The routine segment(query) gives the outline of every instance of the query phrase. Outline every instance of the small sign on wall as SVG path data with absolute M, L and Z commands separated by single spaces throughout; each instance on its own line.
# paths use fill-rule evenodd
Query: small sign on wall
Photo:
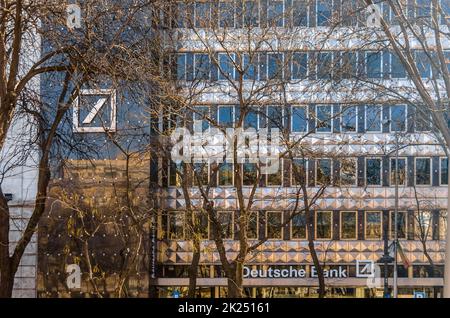
M 117 112 L 116 105 L 116 89 L 81 89 L 79 95 L 75 99 L 73 103 L 73 131 L 77 133 L 89 133 L 104 132 L 108 131 L 112 132 L 116 131 Z M 99 115 L 105 112 L 106 109 L 106 118 Z M 87 106 L 82 109 L 82 105 L 86 105 Z

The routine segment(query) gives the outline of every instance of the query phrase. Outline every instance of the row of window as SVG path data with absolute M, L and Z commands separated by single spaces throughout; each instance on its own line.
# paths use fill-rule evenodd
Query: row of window
M 207 1 L 190 1 L 178 2 L 176 13 L 177 18 L 174 26 L 179 28 L 190 27 L 202 28 L 219 27 L 224 28 L 257 27 L 307 27 L 340 25 L 345 26 L 366 26 L 366 9 L 367 5 L 364 1 L 352 0 L 241 0 Z M 429 23 L 431 15 L 432 1 L 426 0 L 414 0 L 404 11 L 408 16 L 410 22 L 414 20 Z M 379 6 L 387 23 L 397 24 L 395 16 L 388 4 L 382 3 Z M 445 25 L 445 20 L 450 14 L 450 3 L 446 0 L 441 1 L 440 22 Z
M 383 107 L 382 105 L 363 105 L 359 106 L 347 105 L 335 105 L 324 104 L 320 105 L 280 107 L 281 106 L 270 106 L 252 107 L 245 115 L 242 125 L 244 129 L 253 128 L 257 130 L 267 128 L 269 131 L 273 129 L 287 129 L 293 133 L 364 133 L 373 133 L 404 132 L 408 131 L 425 132 L 431 130 L 431 118 L 424 119 L 425 116 L 418 113 L 408 112 L 407 105 L 392 105 Z M 239 106 L 223 105 L 217 106 L 196 106 L 193 110 L 193 118 L 196 122 L 194 127 L 196 131 L 210 129 L 210 120 L 215 120 L 222 128 L 233 128 L 240 119 L 240 110 Z M 180 124 L 177 118 L 172 118 L 169 127 L 173 127 Z
M 369 240 L 381 240 L 383 236 L 383 211 L 364 211 L 363 222 L 358 222 L 358 211 L 339 211 L 339 220 L 333 217 L 333 211 L 315 211 L 314 228 L 315 239 L 322 240 L 338 239 L 343 240 L 355 240 L 360 237 L 362 228 L 358 229 L 359 226 L 363 226 L 364 239 Z M 283 231 L 288 230 L 290 240 L 306 240 L 308 235 L 306 227 L 307 223 L 304 213 L 296 213 L 293 217 L 288 216 L 282 211 L 267 211 L 262 214 L 255 212 L 251 213 L 247 231 L 249 239 L 258 239 L 263 235 L 267 238 L 279 240 L 288 239 Z M 408 213 L 400 210 L 397 215 L 397 233 L 399 239 L 408 239 L 408 231 L 413 232 L 416 238 L 422 240 L 437 239 L 433 236 L 432 213 L 428 211 L 414 214 L 414 223 L 408 222 Z M 184 239 L 188 236 L 184 212 L 169 212 L 164 219 L 163 230 L 163 238 L 174 239 Z M 216 216 L 222 230 L 222 239 L 234 239 L 235 224 L 233 211 L 219 211 Z M 211 239 L 210 223 L 207 215 L 198 213 L 195 217 L 201 224 L 201 233 L 202 239 Z M 390 210 L 389 231 L 389 239 L 394 238 L 395 224 L 395 213 Z M 445 234 L 445 217 L 439 216 L 438 226 L 441 230 L 438 235 L 443 238 Z M 287 230 L 285 226 L 286 216 L 290 218 Z M 265 234 L 260 232 L 262 226 Z M 334 235 L 334 231 L 338 231 L 338 235 Z
M 332 80 L 361 78 L 380 79 L 405 79 L 407 75 L 402 63 L 396 55 L 387 51 L 378 52 L 372 51 L 332 52 L 264 52 L 248 54 L 244 53 L 217 53 L 213 57 L 205 53 L 179 53 L 176 57 L 176 67 L 177 79 L 190 81 L 195 80 L 238 80 L 241 73 L 244 80 L 258 80 L 262 81 L 271 80 L 297 81 L 306 79 L 313 80 Z M 439 71 L 431 67 L 433 58 L 423 51 L 415 51 L 415 59 L 417 68 L 422 78 L 438 78 L 442 77 Z M 445 52 L 448 65 L 450 70 L 450 52 Z
M 448 158 L 440 158 L 440 168 L 433 167 L 432 158 L 418 157 L 414 158 L 413 167 L 408 166 L 408 159 L 399 157 L 397 170 L 395 158 L 391 158 L 388 163 L 380 157 L 368 157 L 362 162 L 356 158 L 347 158 L 338 160 L 328 159 L 317 159 L 311 160 L 295 159 L 290 170 L 290 186 L 305 184 L 311 186 L 342 186 L 346 187 L 359 186 L 385 186 L 389 184 L 392 186 L 396 184 L 396 169 L 398 172 L 397 182 L 401 186 L 408 186 L 412 184 L 419 186 L 430 186 L 434 184 L 433 169 L 439 173 L 439 185 L 448 185 Z M 235 186 L 233 163 L 221 163 L 217 172 L 214 184 L 218 186 Z M 258 167 L 256 163 L 244 163 L 242 167 L 242 181 L 244 186 L 253 186 L 258 180 Z M 211 165 L 204 163 L 196 163 L 194 168 L 202 185 L 205 186 L 210 184 L 214 175 L 211 170 Z M 288 186 L 283 176 L 284 161 L 281 161 L 281 167 L 277 173 L 262 176 L 265 186 Z M 183 167 L 172 162 L 168 169 L 168 179 L 169 186 L 181 187 L 180 171 Z M 388 180 L 382 180 L 387 176 Z M 365 179 L 359 181 L 361 177 Z

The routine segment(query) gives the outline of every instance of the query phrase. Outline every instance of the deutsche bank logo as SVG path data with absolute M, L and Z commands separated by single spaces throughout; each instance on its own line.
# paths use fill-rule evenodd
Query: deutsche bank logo
M 81 89 L 79 95 L 75 99 L 73 103 L 73 131 L 77 133 L 90 133 L 110 131 L 116 131 L 116 125 L 117 116 L 116 109 L 116 90 L 112 89 Z M 98 123 L 93 120 L 98 116 L 104 108 L 109 108 L 109 116 L 105 119 L 98 118 Z M 85 109 L 81 110 L 82 100 L 82 99 L 88 98 L 92 100 L 96 101 L 87 105 Z M 84 114 L 84 119 L 79 118 Z M 82 113 L 86 109 L 87 114 Z M 97 125 L 92 126 L 93 122 Z
M 374 261 L 368 260 L 356 260 L 356 277 L 363 278 L 367 278 L 374 277 L 375 273 L 375 266 Z

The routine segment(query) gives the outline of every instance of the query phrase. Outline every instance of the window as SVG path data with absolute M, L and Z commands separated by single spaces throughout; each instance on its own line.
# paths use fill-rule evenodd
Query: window
M 331 159 L 320 159 L 316 160 L 316 185 L 319 186 L 326 186 L 330 184 L 331 183 L 332 175 L 332 163 Z
M 366 57 L 367 77 L 370 78 L 381 78 L 382 72 L 382 56 L 380 52 L 369 52 L 371 53 L 366 53 Z
M 382 114 L 382 110 L 381 106 L 375 105 L 369 105 L 365 107 L 366 111 L 366 131 L 371 132 L 380 132 L 382 131 L 381 120 Z
M 397 235 L 399 239 L 406 239 L 407 237 L 407 212 L 402 211 L 398 211 L 397 214 Z M 390 237 L 391 239 L 395 239 L 395 211 L 390 211 Z
M 391 186 L 394 186 L 396 183 L 396 179 L 395 181 L 396 175 L 396 169 L 398 169 L 398 185 L 402 186 L 406 185 L 406 159 L 402 158 L 398 158 L 398 167 L 396 167 L 396 158 L 391 158 L 390 163 L 390 178 Z
M 198 230 L 199 228 L 199 233 L 201 238 L 207 240 L 209 237 L 209 218 L 207 213 L 198 212 L 194 212 L 194 222 L 197 222 Z
M 169 167 L 168 180 L 169 178 L 169 186 L 178 187 L 182 186 L 181 185 L 181 178 L 180 173 L 182 173 L 182 169 L 183 167 L 181 162 L 179 163 L 178 164 L 172 161 L 171 160 Z
M 233 80 L 235 76 L 234 58 L 234 54 L 232 53 L 219 53 L 218 58 L 219 56 L 219 80 Z
M 340 162 L 340 184 L 343 186 L 356 186 L 357 184 L 357 162 L 356 158 L 345 158 L 347 159 L 342 159 Z
M 177 80 L 186 80 L 186 54 L 177 54 Z
M 185 2 L 177 2 L 177 7 L 176 11 L 177 15 L 177 23 L 176 27 L 178 28 L 182 28 L 187 26 L 189 22 L 187 16 L 188 9 Z
M 309 14 L 308 8 L 308 4 L 309 0 L 294 0 L 292 5 L 293 23 L 294 26 L 308 26 L 308 12 Z
M 431 130 L 431 125 L 432 119 L 430 114 L 429 113 L 425 114 L 421 111 L 419 107 L 416 107 L 416 115 L 415 126 L 415 130 L 421 132 L 426 132 Z
M 422 78 L 431 78 L 431 63 L 428 56 L 426 52 L 421 51 L 417 51 L 416 53 L 415 51 L 415 57 L 418 70 Z
M 398 56 L 394 54 L 390 54 L 391 60 L 391 77 L 395 79 L 402 79 L 406 78 L 406 71 L 401 61 Z
M 317 0 L 317 5 L 316 9 L 317 15 L 317 26 L 328 26 L 331 24 L 332 12 L 332 1 L 328 0 L 327 1 L 323 0 Z
M 233 184 L 233 165 L 234 164 L 225 162 L 220 164 L 218 174 L 218 185 L 221 186 L 232 186 Z
M 431 159 L 429 158 L 415 158 L 416 168 L 416 185 L 430 185 L 431 183 Z
M 366 160 L 366 177 L 367 185 L 372 186 L 380 186 L 381 184 L 382 176 L 382 172 L 381 167 L 382 163 L 381 159 L 373 158 L 369 158 L 367 159 Z
M 267 125 L 262 125 L 268 127 L 269 131 L 269 132 L 273 129 L 277 129 L 282 130 L 283 128 L 283 121 L 284 123 L 283 116 L 283 108 L 279 106 L 268 106 L 267 109 L 266 117 L 267 121 Z M 261 119 L 264 121 L 263 117 Z
M 259 1 L 251 0 L 249 1 L 244 1 L 244 9 L 243 7 L 244 15 L 243 13 L 244 19 L 244 26 L 247 27 L 257 27 L 259 24 L 259 10 L 258 5 Z
M 211 13 L 210 3 L 205 1 L 196 1 L 195 4 L 195 27 L 200 28 L 206 28 L 210 27 Z
M 194 172 L 194 176 L 195 184 L 198 186 L 207 186 L 209 183 L 209 164 L 207 163 L 195 163 L 193 164 Z
M 249 54 L 244 54 L 243 57 L 243 70 L 244 74 L 243 76 L 244 80 L 255 80 L 257 79 L 258 61 L 258 55 L 254 54 L 250 56 Z
M 266 223 L 266 235 L 268 239 L 282 239 L 282 235 L 283 231 L 282 226 L 283 220 L 282 216 L 282 212 L 267 212 Z
M 207 119 L 208 118 L 210 118 L 209 113 L 209 107 L 205 106 L 195 106 L 194 109 L 193 120 L 194 118 L 194 131 L 205 131 L 209 129 L 209 123 Z
M 441 11 L 442 9 L 441 16 L 441 24 L 445 25 L 446 24 L 450 22 L 450 2 L 447 0 L 441 0 Z
M 185 218 L 184 212 L 169 212 L 168 215 L 168 239 L 170 239 L 174 240 L 179 239 L 179 240 L 184 239 L 184 216 Z
M 282 166 L 283 162 L 282 160 L 278 158 L 274 160 L 268 159 L 267 160 L 268 165 L 274 165 L 279 164 L 279 166 L 276 172 L 277 173 L 270 173 L 265 175 L 266 177 L 266 185 L 269 186 L 282 186 L 282 173 L 283 169 Z
M 258 173 L 257 164 L 253 163 L 244 163 L 243 166 L 243 185 L 246 186 L 253 186 L 257 181 L 258 177 Z
M 283 54 L 275 53 L 271 53 L 267 55 L 268 59 L 268 79 L 282 79 L 283 77 L 283 68 L 284 70 L 283 63 Z
M 306 132 L 308 131 L 308 127 L 307 108 L 304 106 L 293 106 L 292 109 L 292 132 Z
M 195 54 L 194 56 L 195 60 L 194 64 L 195 68 L 195 79 L 198 80 L 206 80 L 210 78 L 210 62 L 208 54 Z
M 304 184 L 307 185 L 307 160 L 305 159 L 301 159 L 295 158 L 292 163 L 291 172 L 291 184 L 294 185 L 299 185 L 299 186 Z M 298 175 L 295 174 L 294 169 L 294 165 L 296 169 L 298 174 Z
M 258 129 L 258 111 L 256 110 L 257 109 L 251 108 L 245 116 L 244 121 L 244 127 L 245 129 L 252 128 L 256 130 Z
M 416 6 L 415 4 L 416 14 L 416 18 L 419 19 L 423 20 L 427 20 L 429 21 L 431 17 L 431 1 L 429 0 L 416 0 Z
M 391 118 L 390 127 L 391 131 L 396 131 L 398 132 L 407 130 L 406 129 L 406 106 L 404 105 L 396 105 L 390 107 L 390 112 Z
M 233 239 L 233 235 L 234 231 L 233 226 L 234 228 L 233 217 L 233 211 L 219 211 L 218 214 L 217 219 L 219 224 L 220 224 L 222 232 L 222 238 L 225 239 Z
M 365 217 L 366 215 L 365 224 L 366 224 L 365 231 L 365 238 L 368 240 L 378 240 L 382 238 L 382 213 L 380 212 L 366 212 Z
M 283 15 L 284 15 L 283 4 L 284 1 L 278 0 L 269 0 L 268 3 L 267 10 L 268 26 L 271 27 L 283 27 L 283 20 L 284 22 Z
M 235 6 L 233 2 L 234 1 L 220 1 L 219 8 L 219 23 L 220 27 L 229 28 L 235 27 L 234 26 L 234 10 Z
M 328 52 L 324 53 L 317 53 L 317 60 L 316 64 L 317 72 L 317 79 L 323 79 L 327 80 L 331 79 L 333 70 L 333 56 L 331 52 Z
M 341 124 L 342 132 L 356 132 L 357 130 L 357 107 L 355 106 L 343 106 L 343 108 L 341 118 Z
M 354 52 L 344 52 L 343 54 L 342 52 L 341 63 L 341 74 L 342 78 L 351 79 L 351 78 L 355 78 L 357 75 L 357 54 Z
M 232 106 L 219 106 L 218 113 L 218 118 L 219 124 L 223 127 L 225 127 L 232 128 L 234 123 L 234 107 Z
M 316 239 L 332 239 L 332 212 L 330 211 L 317 211 L 316 214 Z
M 322 105 L 320 106 L 316 106 L 316 118 L 317 116 L 316 128 L 317 132 L 332 132 L 332 106 L 330 105 Z
M 342 3 L 342 16 L 343 24 L 346 26 L 357 26 L 358 19 L 358 15 L 360 11 L 361 7 L 360 9 L 358 5 L 358 0 L 343 0 Z
M 341 211 L 340 215 L 341 217 L 340 221 L 341 225 L 341 239 L 357 239 L 357 212 L 351 211 Z
M 256 211 L 252 211 L 249 215 L 247 233 L 247 237 L 250 239 L 257 239 L 258 237 L 258 212 Z
M 306 216 L 304 212 L 302 212 L 294 215 L 291 220 L 291 239 L 305 239 L 307 238 L 306 225 Z
M 293 53 L 292 56 L 292 65 L 291 76 L 293 80 L 305 79 L 307 77 L 308 63 L 308 54 L 306 53 Z
M 448 185 L 448 158 L 441 158 L 440 163 L 440 184 L 443 185 Z
M 432 239 L 432 213 L 429 211 L 418 211 L 417 213 L 416 211 L 415 224 L 415 228 L 416 238 L 420 239 L 421 240 L 428 240 Z

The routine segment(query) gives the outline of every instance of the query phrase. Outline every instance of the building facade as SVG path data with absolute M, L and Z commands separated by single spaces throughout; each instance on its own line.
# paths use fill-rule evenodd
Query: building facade
M 346 33 L 367 32 L 368 12 L 358 1 L 263 1 L 178 2 L 172 9 L 176 17 L 170 26 L 176 35 L 176 77 L 183 93 L 188 94 L 195 88 L 199 96 L 191 106 L 191 120 L 199 119 L 204 132 L 214 126 L 234 128 L 241 124 L 242 103 L 238 99 L 239 83 L 251 96 L 246 101 L 253 109 L 243 120 L 243 125 L 257 130 L 276 127 L 288 132 L 290 140 L 301 140 L 299 148 L 308 149 L 306 154 L 298 152 L 294 159 L 280 158 L 280 170 L 258 181 L 253 205 L 255 221 L 249 229 L 251 240 L 264 242 L 248 257 L 244 271 L 244 291 L 250 297 L 317 297 L 317 275 L 308 246 L 306 223 L 303 215 L 292 217 L 293 205 L 299 189 L 292 168 L 294 164 L 304 169 L 306 183 L 311 197 L 328 183 L 314 208 L 313 235 L 318 256 L 326 271 L 327 295 L 337 297 L 378 297 L 383 295 L 384 264 L 379 261 L 385 253 L 385 241 L 392 245 L 396 220 L 401 255 L 398 259 L 398 284 L 400 297 L 413 297 L 415 291 L 425 291 L 428 297 L 437 297 L 441 292 L 445 241 L 448 174 L 448 161 L 427 118 L 416 105 L 390 97 L 388 93 L 367 88 L 371 82 L 400 90 L 411 83 L 396 55 L 386 47 L 379 47 L 364 35 L 358 35 L 364 45 L 351 44 Z M 156 285 L 162 298 L 185 293 L 189 284 L 188 273 L 195 247 L 187 234 L 186 198 L 179 177 L 181 166 L 162 158 L 159 162 L 159 169 L 167 172 L 159 174 L 164 212 L 159 223 Z M 221 163 L 217 173 L 213 174 L 216 164 L 203 161 L 198 167 L 204 183 L 213 186 L 209 193 L 223 228 L 226 252 L 230 259 L 239 253 L 238 231 L 239 197 L 233 173 L 236 163 Z M 214 223 L 204 220 L 198 283 L 202 295 L 208 297 L 226 297 L 226 281 L 214 240 Z M 243 163 L 243 196 L 249 200 L 257 173 L 257 165 Z M 359 265 L 367 261 L 380 265 L 379 282 L 373 286 L 360 272 Z M 422 57 L 426 54 L 417 47 L 416 58 L 422 78 L 434 78 L 432 67 Z M 430 11 L 426 4 L 411 4 L 408 12 L 413 20 Z M 201 206 L 202 194 L 194 180 L 189 187 L 189 200 Z M 395 17 L 386 4 L 379 4 L 380 11 L 386 20 L 395 25 Z M 398 212 L 395 218 L 396 195 L 396 165 L 398 169 Z M 392 288 L 392 262 L 389 266 L 389 288 Z M 443 0 L 442 9 L 448 11 L 449 4 Z M 255 85 L 264 93 L 258 96 Z M 272 86 L 271 94 L 263 85 Z

